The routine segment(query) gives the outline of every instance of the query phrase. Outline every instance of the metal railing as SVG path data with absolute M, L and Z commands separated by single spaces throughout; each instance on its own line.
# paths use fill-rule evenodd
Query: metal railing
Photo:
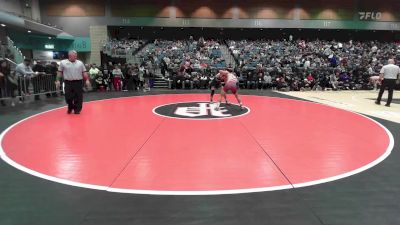
M 60 92 L 56 87 L 55 82 L 58 74 L 36 73 L 30 76 L 20 76 L 16 75 L 14 69 L 17 64 L 13 61 L 11 59 L 5 58 L 6 62 L 7 61 L 12 65 L 10 74 L 6 74 L 0 78 L 0 100 L 3 100 L 13 98 L 18 98 L 21 100 L 26 97 L 33 96 L 38 96 L 43 94 L 50 95 Z
M 8 61 L 9 63 L 13 65 L 13 67 L 16 67 L 17 65 L 17 63 L 8 58 L 4 58 L 4 60 Z
M 23 100 L 26 97 L 44 95 L 42 94 L 51 95 L 60 92 L 55 85 L 56 78 L 57 74 L 36 73 L 31 76 L 17 76 L 13 71 L 11 74 L 1 77 L 0 78 L 0 100 L 3 100 L 13 98 L 19 98 L 19 100 Z

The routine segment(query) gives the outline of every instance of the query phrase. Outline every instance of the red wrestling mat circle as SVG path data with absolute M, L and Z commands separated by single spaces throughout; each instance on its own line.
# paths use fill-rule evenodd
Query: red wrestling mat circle
M 369 118 L 347 111 L 319 104 L 288 99 L 257 96 L 241 96 L 246 107 L 242 112 L 237 105 L 221 105 L 221 111 L 214 111 L 213 106 L 207 103 L 208 94 L 183 94 L 181 95 L 160 95 L 122 98 L 85 103 L 82 115 L 67 115 L 65 108 L 56 109 L 30 117 L 8 128 L 1 136 L 1 158 L 13 166 L 30 174 L 61 183 L 82 187 L 117 192 L 155 194 L 228 194 L 275 190 L 307 186 L 337 180 L 363 171 L 379 163 L 389 155 L 393 146 L 393 137 L 387 129 Z M 231 102 L 235 102 L 234 96 L 229 96 Z

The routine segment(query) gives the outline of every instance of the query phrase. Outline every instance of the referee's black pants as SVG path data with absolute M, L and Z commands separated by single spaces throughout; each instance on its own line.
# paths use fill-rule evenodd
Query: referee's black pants
M 386 105 L 390 105 L 393 97 L 393 92 L 396 85 L 396 79 L 384 79 L 382 82 L 377 100 L 377 103 L 380 103 L 382 96 L 386 88 L 388 88 L 388 99 Z
M 68 105 L 68 109 L 69 111 L 74 110 L 75 112 L 79 112 L 82 110 L 83 96 L 83 80 L 79 80 L 71 81 L 65 80 L 65 98 L 66 102 Z

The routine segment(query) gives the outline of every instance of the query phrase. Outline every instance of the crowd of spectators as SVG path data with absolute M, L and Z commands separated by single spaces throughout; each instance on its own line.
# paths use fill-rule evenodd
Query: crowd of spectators
M 141 46 L 145 44 L 145 40 L 125 39 L 120 40 L 116 39 L 112 39 L 108 41 L 103 45 L 103 51 L 111 56 L 124 56 L 128 54 L 132 54 L 136 52 Z
M 242 80 L 245 81 L 247 87 L 259 87 L 258 83 L 268 83 L 268 86 L 282 90 L 291 90 L 295 91 L 307 89 L 322 89 L 331 88 L 335 90 L 340 89 L 371 89 L 373 84 L 370 78 L 379 75 L 379 71 L 389 58 L 397 58 L 397 62 L 400 62 L 400 44 L 394 42 L 390 43 L 386 42 L 371 41 L 367 42 L 351 41 L 346 42 L 314 40 L 313 41 L 299 40 L 294 40 L 290 38 L 287 40 L 242 40 L 238 41 L 230 40 L 226 42 L 237 63 L 235 71 Z
M 143 63 L 153 65 L 154 69 L 159 69 L 161 74 L 170 84 L 169 86 L 173 88 L 178 87 L 203 87 L 200 81 L 201 74 L 209 78 L 212 71 L 216 71 L 219 69 L 224 69 L 228 67 L 222 53 L 220 42 L 212 39 L 199 38 L 198 40 L 193 39 L 193 37 L 190 37 L 186 40 L 165 40 L 159 39 L 148 45 L 138 56 Z
M 57 97 L 59 91 L 56 90 L 55 83 L 57 74 L 58 66 L 59 65 L 55 62 L 37 61 L 33 64 L 30 59 L 25 59 L 22 63 L 18 64 L 12 72 L 10 62 L 6 60 L 0 60 L 0 105 L 6 105 L 5 98 L 9 98 L 11 101 L 11 105 L 15 106 L 16 96 L 19 96 L 18 100 L 21 104 L 26 96 L 33 95 L 35 100 L 40 100 L 40 94 L 45 94 L 48 98 L 53 97 Z
M 57 90 L 55 84 L 58 68 L 58 64 L 55 62 L 36 61 L 34 62 L 26 58 L 23 63 L 17 65 L 15 69 L 11 71 L 11 64 L 6 60 L 0 60 L 0 105 L 6 106 L 6 98 L 13 107 L 16 101 L 23 102 L 27 96 L 32 96 L 37 101 L 41 99 L 40 96 L 44 93 L 48 98 L 57 96 L 63 93 Z M 147 63 L 137 64 L 113 64 L 111 62 L 100 67 L 95 64 L 85 64 L 86 68 L 88 72 L 91 85 L 86 91 L 139 91 L 137 90 L 149 91 L 152 84 L 152 79 L 154 76 L 154 70 L 151 70 L 151 64 Z M 61 85 L 63 81 L 61 78 Z
M 387 63 L 387 59 L 394 58 L 398 64 L 400 60 L 400 43 L 372 41 L 365 42 L 351 41 L 346 42 L 314 40 L 310 41 L 289 39 L 285 40 L 233 40 L 221 41 L 200 39 L 195 41 L 192 37 L 186 40 L 156 40 L 148 45 L 137 55 L 141 60 L 137 63 L 116 63 L 108 62 L 101 66 L 93 65 L 86 65 L 89 73 L 93 91 L 105 91 L 109 90 L 120 91 L 140 90 L 149 91 L 153 85 L 154 79 L 158 76 L 166 82 L 170 88 L 201 89 L 208 89 L 219 69 L 226 69 L 236 74 L 239 80 L 239 88 L 256 89 L 274 89 L 282 91 L 323 90 L 329 89 L 338 90 L 353 90 L 378 88 L 379 82 L 378 76 L 381 68 Z M 22 96 L 32 91 L 36 100 L 40 99 L 38 93 L 46 93 L 49 98 L 54 89 L 53 81 L 56 75 L 57 64 L 37 62 L 32 68 L 29 62 L 20 63 L 19 68 L 25 68 L 27 74 L 22 74 L 21 69 L 16 68 L 16 73 L 11 73 L 7 61 L 2 60 L 0 70 L 0 99 L 6 97 L 15 97 L 15 92 Z M 122 50 L 126 52 L 130 49 L 138 49 L 142 43 L 141 41 L 129 40 L 122 41 L 112 40 L 105 45 L 116 51 Z M 226 44 L 235 60 L 237 65 L 226 64 L 221 51 L 221 44 Z M 42 81 L 45 76 L 47 81 Z
M 186 40 L 156 40 L 145 47 L 137 56 L 140 60 L 142 66 L 147 68 L 153 76 L 159 72 L 169 83 L 171 88 L 207 88 L 214 75 L 221 69 L 230 69 L 238 76 L 241 88 L 258 89 L 270 88 L 285 91 L 340 89 L 346 90 L 367 89 L 377 88 L 377 77 L 382 66 L 386 64 L 388 58 L 397 58 L 399 63 L 400 47 L 399 43 L 393 43 L 374 41 L 363 42 L 351 40 L 347 42 L 316 40 L 294 40 L 291 35 L 288 40 L 234 40 L 218 41 L 210 39 L 206 40 L 202 38 L 195 40 L 191 37 Z M 226 44 L 236 61 L 236 65 L 227 65 L 221 52 L 220 44 Z
M 194 70 L 200 70 L 208 68 L 226 68 L 226 63 L 222 55 L 219 42 L 215 40 L 206 40 L 203 38 L 199 38 L 199 40 L 195 40 L 191 37 L 186 40 L 165 40 L 159 39 L 154 41 L 154 43 L 148 45 L 139 56 L 141 58 L 145 61 L 151 60 L 155 64 L 159 65 L 162 70 L 163 76 L 165 76 L 164 72 L 180 68 L 181 64 L 189 63 Z
M 121 64 L 114 64 L 110 62 L 100 67 L 95 64 L 87 65 L 92 86 L 93 91 L 135 91 L 139 90 L 148 91 L 154 86 L 154 81 L 157 73 L 156 66 L 151 59 L 143 62 L 140 64 L 133 64 L 129 63 Z M 204 89 L 208 88 L 211 81 L 218 72 L 219 69 L 207 67 L 200 70 L 195 70 L 188 60 L 183 63 L 175 70 L 169 70 L 164 78 L 158 78 L 168 83 L 170 88 L 178 89 L 185 88 L 189 89 L 193 88 Z M 233 72 L 233 68 L 227 68 Z
M 150 63 L 134 64 L 127 63 L 123 64 L 114 64 L 111 62 L 102 66 L 97 66 L 96 64 L 86 65 L 88 71 L 91 84 L 91 91 L 136 91 L 141 89 L 144 91 L 149 91 L 152 84 L 152 78 L 154 78 L 154 71 L 152 66 Z

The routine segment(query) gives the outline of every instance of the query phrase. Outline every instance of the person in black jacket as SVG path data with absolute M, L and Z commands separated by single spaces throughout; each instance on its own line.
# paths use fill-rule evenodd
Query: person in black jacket
M 47 80 L 49 81 L 48 84 L 47 88 L 45 89 L 47 92 L 51 92 L 51 95 L 53 97 L 57 97 L 57 93 L 55 85 L 55 83 L 57 76 L 58 66 L 56 62 L 52 62 L 48 64 L 47 63 L 46 68 Z M 47 94 L 49 97 L 50 93 Z
M 39 95 L 40 91 L 44 88 L 44 77 L 46 70 L 46 69 L 42 62 L 40 61 L 39 61 L 33 66 L 32 70 L 36 73 L 35 74 L 32 78 L 33 89 L 34 89 L 35 100 L 40 100 L 40 96 Z M 50 97 L 48 93 L 47 92 L 47 97 Z
M 133 67 L 131 69 L 132 76 L 133 86 L 135 90 L 139 90 L 140 85 L 139 72 L 140 74 L 139 67 L 139 66 L 136 62 Z
M 17 80 L 13 74 L 11 74 L 10 66 L 8 62 L 5 60 L 1 60 L 0 63 L 0 100 L 0 104 L 4 106 L 6 105 L 4 100 L 2 98 L 6 97 L 10 97 L 12 98 L 11 105 L 14 106 L 15 104 L 13 99 L 15 98 L 15 91 L 17 88 Z
M 166 72 L 168 69 L 167 63 L 166 63 L 164 59 L 161 59 L 160 68 L 161 66 L 161 73 L 164 79 L 166 76 Z

